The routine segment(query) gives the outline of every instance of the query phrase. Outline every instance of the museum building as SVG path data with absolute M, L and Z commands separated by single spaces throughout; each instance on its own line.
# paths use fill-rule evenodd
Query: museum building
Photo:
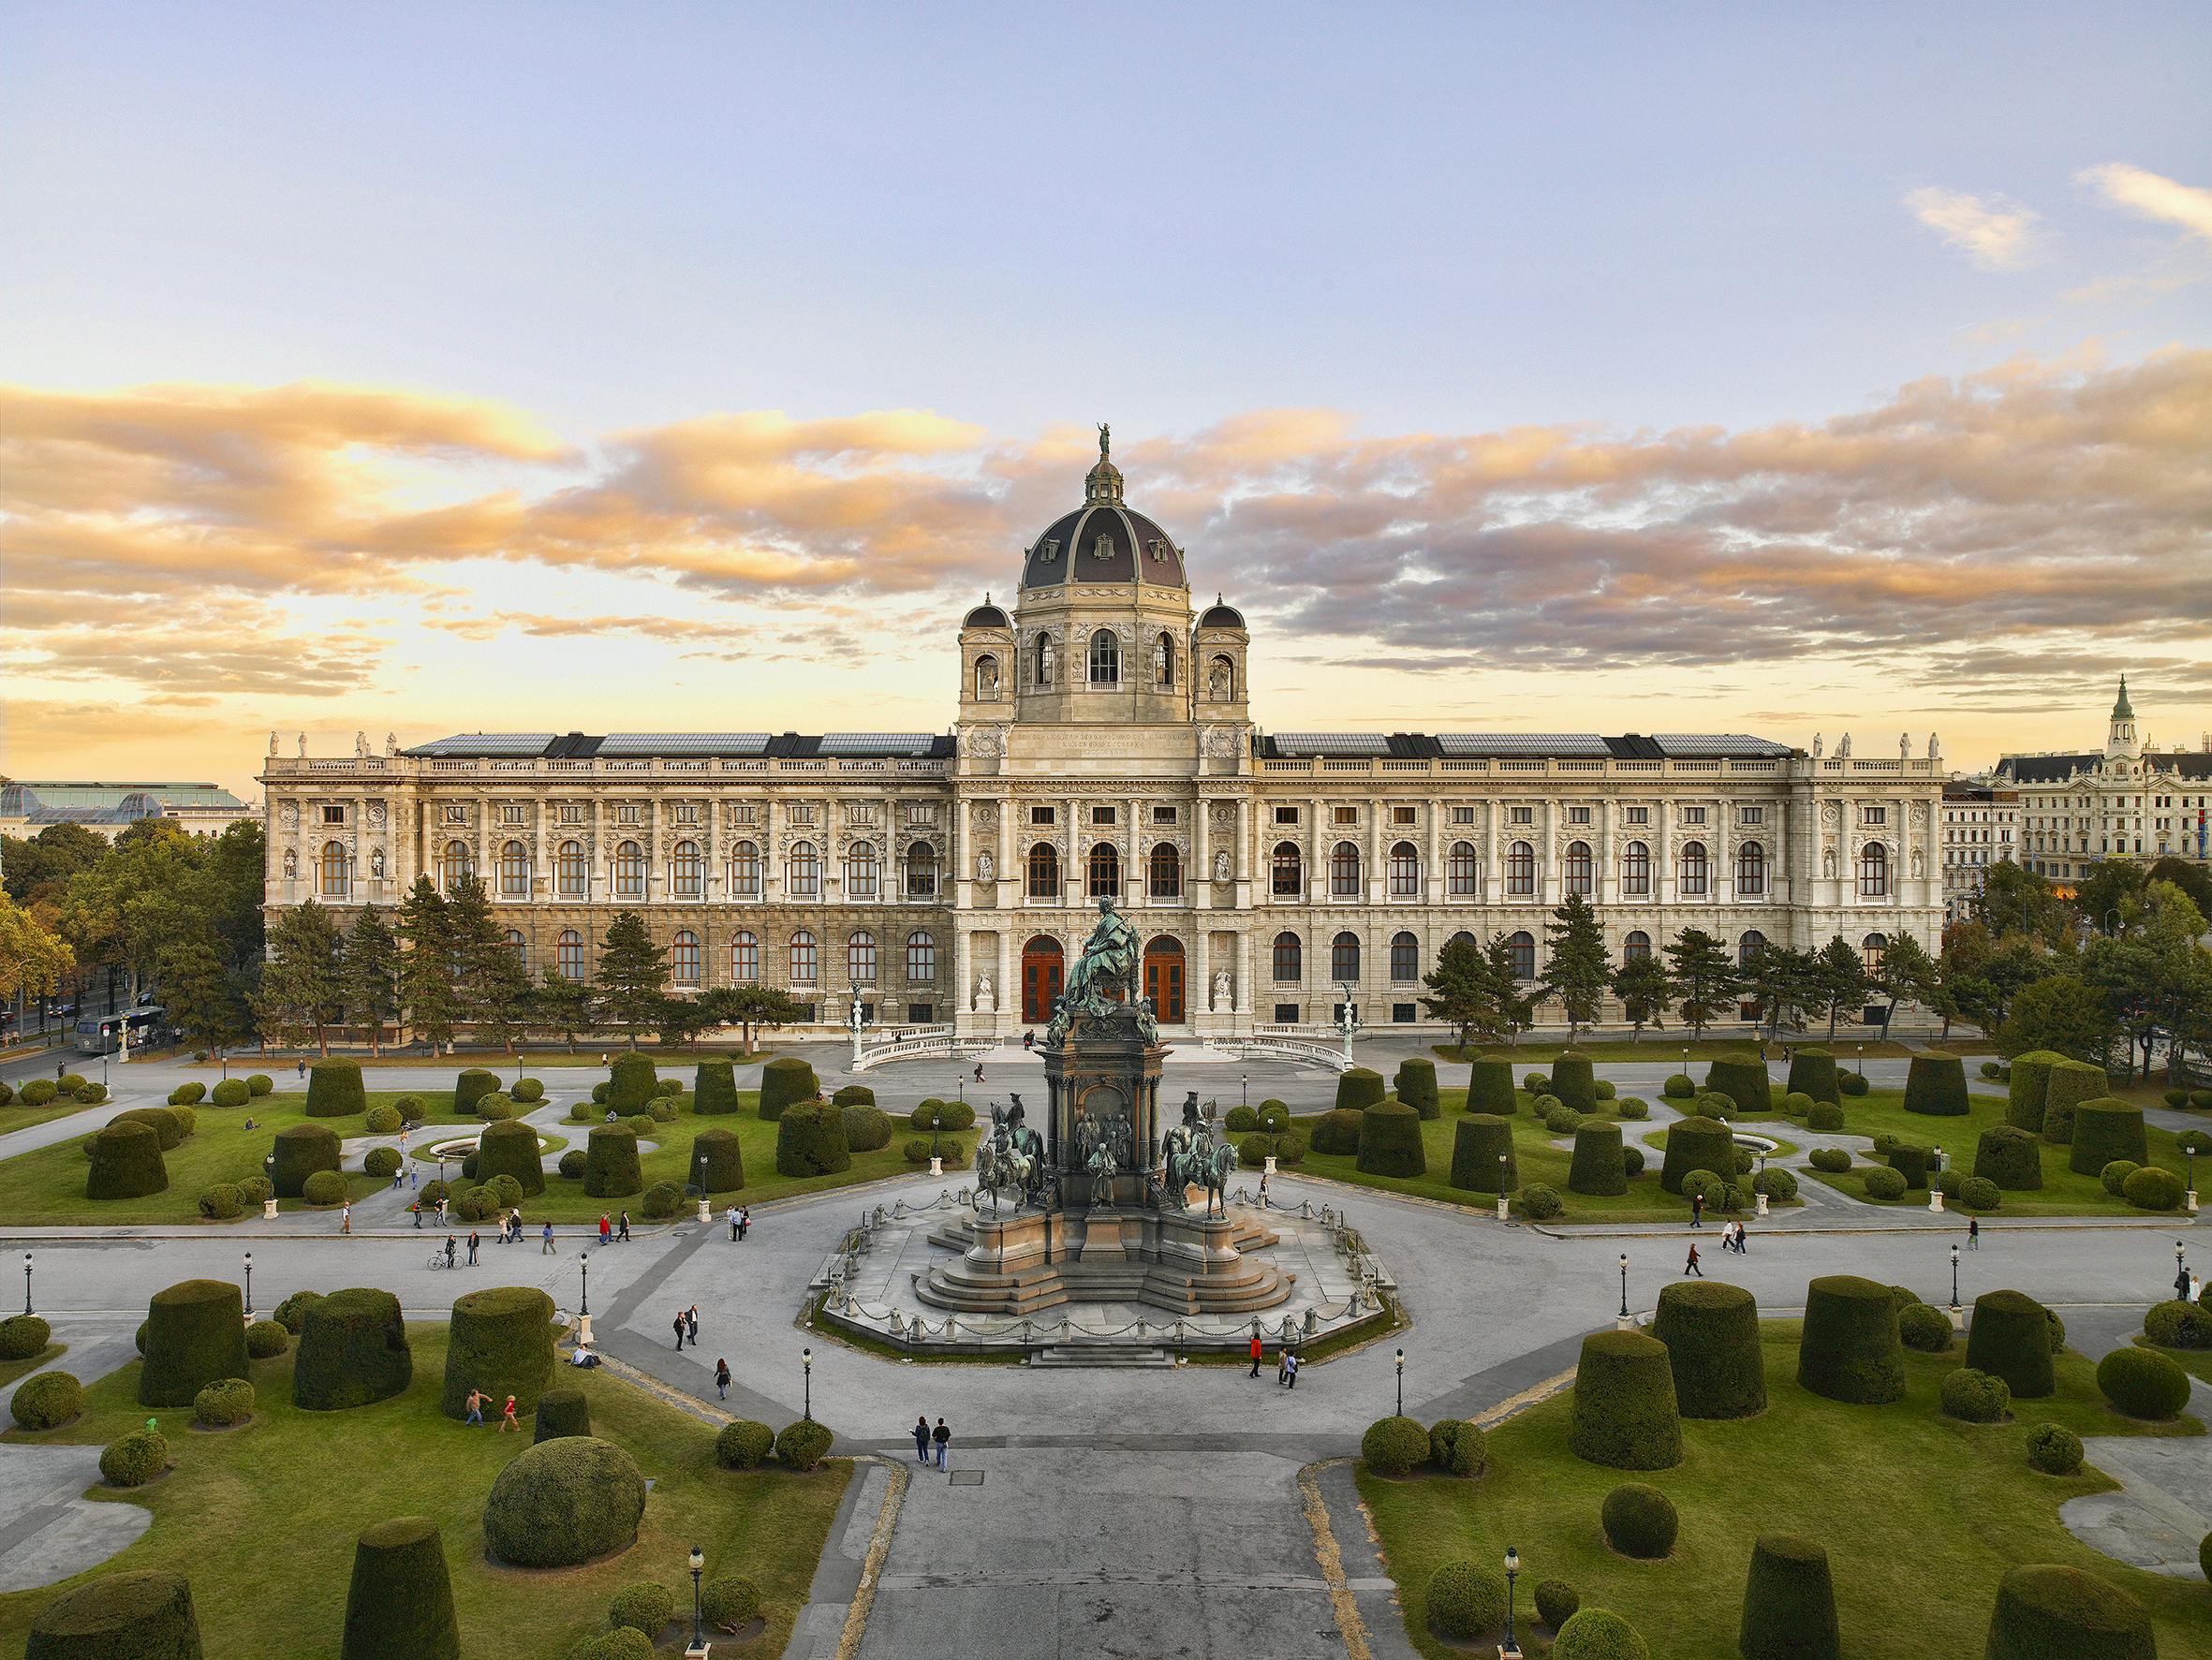
M 1334 1021 L 1348 989 L 1364 1024 L 1423 1025 L 1420 979 L 1453 935 L 1506 936 L 1525 977 L 1541 971 L 1545 923 L 1570 894 L 1588 898 L 1615 957 L 1656 950 L 1692 925 L 1747 954 L 1766 941 L 1809 949 L 1841 934 L 1874 958 L 1904 933 L 1935 949 L 1942 920 L 1939 754 L 1854 757 L 1847 735 L 1830 754 L 1738 735 L 1266 732 L 1254 724 L 1248 697 L 1252 634 L 1233 605 L 1193 606 L 1185 549 L 1127 501 L 1104 433 L 1081 501 L 1025 551 L 1015 603 L 976 605 L 959 627 L 958 716 L 950 733 L 513 733 L 460 735 L 406 750 L 357 741 L 353 756 L 267 757 L 268 905 L 395 906 L 420 873 L 444 887 L 477 873 L 529 971 L 590 978 L 597 943 L 617 912 L 639 911 L 668 948 L 676 991 L 753 981 L 787 987 L 824 1026 L 845 1026 L 856 1001 L 870 1023 L 953 1022 L 965 1036 L 1040 1027 L 1104 896 L 1114 896 L 1142 933 L 1143 985 L 1163 1026 L 1197 1037 Z

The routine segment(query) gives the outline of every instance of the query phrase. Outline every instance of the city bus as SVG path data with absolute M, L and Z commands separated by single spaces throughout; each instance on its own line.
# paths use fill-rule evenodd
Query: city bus
M 122 1048 L 121 1029 L 127 1024 L 131 1049 L 135 1049 L 164 1040 L 168 1035 L 165 1010 L 158 1006 L 149 1006 L 80 1018 L 76 1025 L 76 1046 L 80 1053 L 97 1056 L 115 1053 Z

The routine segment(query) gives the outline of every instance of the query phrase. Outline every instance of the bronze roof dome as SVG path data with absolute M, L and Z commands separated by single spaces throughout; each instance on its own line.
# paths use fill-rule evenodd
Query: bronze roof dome
M 1110 460 L 1110 431 L 1101 425 L 1099 459 L 1086 477 L 1084 505 L 1048 525 L 1026 552 L 1021 584 L 1024 591 L 1057 585 L 1121 582 L 1176 587 L 1188 586 L 1181 551 L 1157 522 L 1124 505 L 1122 475 Z

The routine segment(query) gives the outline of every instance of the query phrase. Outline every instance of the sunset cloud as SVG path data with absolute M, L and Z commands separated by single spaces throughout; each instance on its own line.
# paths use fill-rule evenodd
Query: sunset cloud
M 2107 163 L 2083 170 L 2076 178 L 2099 190 L 2109 201 L 2138 215 L 2172 224 L 2189 235 L 2212 246 L 2212 190 L 2191 186 L 2126 163 Z
M 1902 199 L 1907 210 L 1951 245 L 1959 248 L 1986 269 L 2009 271 L 2021 269 L 2029 263 L 2040 215 L 2002 196 L 1983 197 L 1936 186 L 1926 186 L 1909 191 Z

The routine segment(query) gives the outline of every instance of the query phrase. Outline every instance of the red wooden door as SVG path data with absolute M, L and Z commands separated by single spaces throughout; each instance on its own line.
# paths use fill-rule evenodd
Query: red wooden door
M 1024 948 L 1022 962 L 1022 1020 L 1030 1025 L 1051 1021 L 1054 1002 L 1063 990 L 1064 955 L 1059 942 L 1040 937 L 1032 939 Z

